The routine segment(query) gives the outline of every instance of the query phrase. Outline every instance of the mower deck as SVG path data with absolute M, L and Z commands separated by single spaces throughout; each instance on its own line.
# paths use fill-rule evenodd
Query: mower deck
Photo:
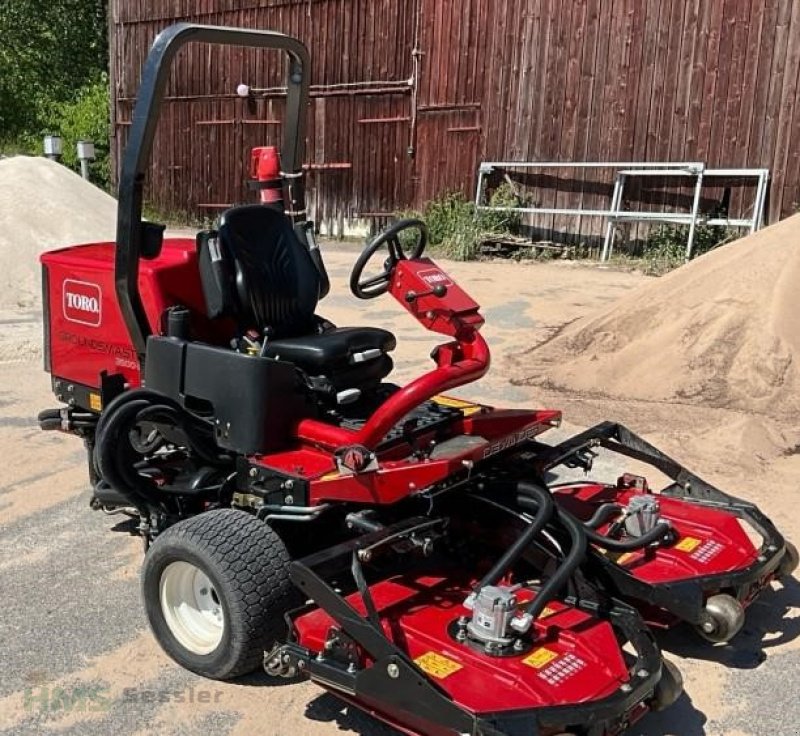
M 515 651 L 495 652 L 459 636 L 471 612 L 462 604 L 477 582 L 450 566 L 389 575 L 367 585 L 359 559 L 372 559 L 382 546 L 413 537 L 431 528 L 431 520 L 417 519 L 384 529 L 291 564 L 293 580 L 316 603 L 291 614 L 294 641 L 271 652 L 265 659 L 267 671 L 286 675 L 299 670 L 346 700 L 371 705 L 373 714 L 407 733 L 444 734 L 551 734 L 592 720 L 599 736 L 613 736 L 644 715 L 661 679 L 661 661 L 656 644 L 633 610 L 616 603 L 608 611 L 586 601 L 550 601 L 530 632 L 526 645 Z M 343 570 L 348 559 L 359 590 L 342 597 L 322 577 L 330 578 L 333 569 Z M 517 596 L 522 606 L 538 595 L 532 587 L 521 587 Z M 630 650 L 623 650 L 619 642 L 629 642 Z
M 592 558 L 594 571 L 603 584 L 641 608 L 649 624 L 666 628 L 682 620 L 699 627 L 704 621 L 704 604 L 711 596 L 721 593 L 732 595 L 745 609 L 777 574 L 787 549 L 783 538 L 772 523 L 755 505 L 732 496 L 711 485 L 622 425 L 605 422 L 553 446 L 535 442 L 521 451 L 503 469 L 502 476 L 529 477 L 532 473 L 543 481 L 558 466 L 581 467 L 589 474 L 593 456 L 592 449 L 600 447 L 650 465 L 673 482 L 655 494 L 648 486 L 645 478 L 623 474 L 615 485 L 591 481 L 551 483 L 549 487 L 559 505 L 586 523 L 602 505 L 614 504 L 624 510 L 636 497 L 658 498 L 661 518 L 670 524 L 673 533 L 664 543 L 634 550 L 617 552 L 593 544 Z M 604 535 L 612 530 L 613 524 L 604 523 L 595 530 Z

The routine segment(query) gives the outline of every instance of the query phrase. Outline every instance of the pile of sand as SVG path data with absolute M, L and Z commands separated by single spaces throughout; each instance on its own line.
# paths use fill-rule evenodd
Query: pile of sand
M 659 279 L 648 282 L 594 316 L 578 319 L 552 340 L 519 357 L 514 383 L 546 386 L 591 395 L 651 401 L 682 402 L 737 409 L 775 416 L 796 415 L 800 407 L 800 214 L 705 255 Z
M 65 167 L 43 158 L 13 157 L 0 160 L 0 308 L 36 308 L 40 302 L 41 279 L 38 257 L 42 252 L 74 244 L 113 240 L 116 228 L 116 200 Z

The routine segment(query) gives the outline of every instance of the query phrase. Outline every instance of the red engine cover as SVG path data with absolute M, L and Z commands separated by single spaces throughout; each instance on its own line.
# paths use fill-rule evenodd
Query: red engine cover
M 461 605 L 471 589 L 469 584 L 455 584 L 451 578 L 405 575 L 378 582 L 370 587 L 386 636 L 399 646 L 462 707 L 477 714 L 554 705 L 576 704 L 599 699 L 615 692 L 630 678 L 611 624 L 555 601 L 548 606 L 536 624 L 537 638 L 533 648 L 517 656 L 493 657 L 454 640 L 448 632 L 448 626 L 460 616 L 471 613 Z M 316 609 L 295 620 L 299 644 L 314 651 L 322 651 L 329 632 L 336 624 L 322 609 Z M 364 609 L 358 594 L 347 597 L 348 603 L 363 615 Z M 522 590 L 517 594 L 520 602 L 527 602 L 534 596 L 531 591 Z
M 90 387 L 99 388 L 99 372 L 121 373 L 132 387 L 140 384 L 140 369 L 137 357 L 117 302 L 114 283 L 114 265 L 115 245 L 111 242 L 70 247 L 42 254 L 41 260 L 45 276 L 45 317 L 48 327 L 45 349 L 49 358 L 50 372 L 55 376 Z M 139 283 L 141 295 L 152 333 L 162 334 L 161 316 L 168 307 L 179 304 L 189 307 L 196 314 L 203 314 L 205 310 L 200 282 L 194 241 L 187 239 L 166 239 L 161 253 L 155 260 L 141 260 Z

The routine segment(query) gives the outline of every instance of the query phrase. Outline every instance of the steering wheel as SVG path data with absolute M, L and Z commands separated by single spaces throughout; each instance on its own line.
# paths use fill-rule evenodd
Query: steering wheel
M 355 297 L 362 299 L 372 299 L 384 294 L 388 289 L 394 268 L 399 261 L 407 258 L 400 236 L 407 231 L 416 231 L 416 238 L 411 247 L 410 256 L 412 260 L 420 258 L 425 249 L 428 239 L 428 232 L 426 224 L 419 219 L 409 218 L 400 220 L 382 232 L 367 245 L 354 264 L 350 279 L 350 288 Z M 388 256 L 383 265 L 383 271 L 373 276 L 363 278 L 364 268 L 380 248 L 385 245 L 388 249 Z

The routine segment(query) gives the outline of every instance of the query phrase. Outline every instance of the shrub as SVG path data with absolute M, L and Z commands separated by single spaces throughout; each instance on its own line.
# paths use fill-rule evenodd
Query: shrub
M 481 211 L 480 216 L 481 227 L 487 232 L 502 233 L 518 233 L 522 220 L 522 213 L 509 211 L 504 212 L 488 211 Z M 521 203 L 519 197 L 508 183 L 504 183 L 492 192 L 489 201 L 489 205 L 495 207 L 518 207 Z
M 37 133 L 22 133 L 9 140 L 0 141 L 0 154 L 13 155 L 17 154 L 38 156 L 42 154 L 42 139 L 45 134 L 57 134 L 63 138 L 63 164 L 76 171 L 81 171 L 77 156 L 76 145 L 79 140 L 90 141 L 95 144 L 96 160 L 90 165 L 90 178 L 96 185 L 108 190 L 110 186 L 109 103 L 110 105 L 108 76 L 103 74 L 95 82 L 88 84 L 76 92 L 72 100 L 58 103 L 50 103 L 42 115 L 42 129 Z
M 109 142 L 109 84 L 107 74 L 102 74 L 100 78 L 79 90 L 71 101 L 53 104 L 49 118 L 51 131 L 62 135 L 64 146 L 63 163 L 71 168 L 79 171 L 79 163 L 77 159 L 76 145 L 79 140 L 86 140 L 95 143 L 96 158 L 90 168 L 91 179 L 98 185 L 108 190 L 110 181 Z
M 651 230 L 644 245 L 643 253 L 644 263 L 644 272 L 649 275 L 660 275 L 680 266 L 684 263 L 689 229 L 689 225 L 675 225 L 663 224 Z M 696 226 L 692 255 L 696 257 L 730 241 L 736 237 L 735 232 L 722 226 L 710 226 L 701 224 Z
M 398 217 L 416 217 L 424 220 L 428 227 L 430 245 L 436 247 L 445 255 L 456 260 L 472 260 L 478 256 L 482 239 L 486 234 L 508 234 L 518 229 L 521 219 L 519 213 L 509 212 L 480 212 L 476 215 L 474 203 L 470 201 L 460 192 L 449 192 L 426 204 L 422 212 L 414 211 L 406 211 L 398 213 Z M 494 206 L 515 206 L 519 200 L 507 184 L 503 184 L 491 195 L 490 204 Z

